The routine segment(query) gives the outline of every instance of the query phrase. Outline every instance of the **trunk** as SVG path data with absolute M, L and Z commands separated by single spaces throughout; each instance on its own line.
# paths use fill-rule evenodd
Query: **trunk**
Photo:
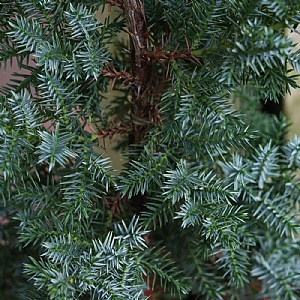
M 134 80 L 132 87 L 132 95 L 131 118 L 133 129 L 129 140 L 132 149 L 138 149 L 137 145 L 144 139 L 146 133 L 151 126 L 150 104 L 151 96 L 151 88 L 152 74 L 151 61 L 142 58 L 146 51 L 149 43 L 143 3 L 141 0 L 123 0 L 123 7 L 127 22 L 128 32 L 131 44 L 131 63 L 132 73 Z
M 132 132 L 129 137 L 130 149 L 138 151 L 141 150 L 140 142 L 144 140 L 145 135 L 151 127 L 150 105 L 151 101 L 151 88 L 152 72 L 151 61 L 143 58 L 149 44 L 146 21 L 144 11 L 143 1 L 139 0 L 123 0 L 123 9 L 126 17 L 128 32 L 130 37 L 131 51 L 131 69 L 133 80 L 132 88 L 131 111 Z M 146 200 L 146 196 L 138 194 L 130 199 L 133 208 L 137 213 L 141 211 Z

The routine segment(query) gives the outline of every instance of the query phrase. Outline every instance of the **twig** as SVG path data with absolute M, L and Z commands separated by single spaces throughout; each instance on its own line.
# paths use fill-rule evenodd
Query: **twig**
M 115 82 L 118 78 L 118 80 L 123 79 L 122 86 L 126 85 L 125 84 L 125 83 L 132 82 L 134 79 L 134 77 L 129 73 L 125 71 L 120 72 L 116 70 L 114 66 L 111 64 L 106 64 L 105 68 L 102 70 L 101 74 L 106 77 L 112 78 L 113 80 L 112 87 L 111 85 L 111 90 L 113 89 Z

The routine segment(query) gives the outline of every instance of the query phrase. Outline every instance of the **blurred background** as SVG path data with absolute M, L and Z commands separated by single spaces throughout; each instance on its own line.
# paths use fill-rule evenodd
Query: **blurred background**
M 292 91 L 291 96 L 287 94 L 285 98 L 284 109 L 286 116 L 290 118 L 291 119 L 293 123 L 288 138 L 291 138 L 296 134 L 300 136 L 300 89 L 294 90 L 296 89 L 292 89 Z M 300 35 L 292 34 L 288 34 L 293 40 L 296 43 L 298 43 L 298 48 L 300 48 Z M 300 30 L 300 26 L 298 26 L 298 31 Z M 299 81 L 299 86 L 300 84 L 300 79 Z

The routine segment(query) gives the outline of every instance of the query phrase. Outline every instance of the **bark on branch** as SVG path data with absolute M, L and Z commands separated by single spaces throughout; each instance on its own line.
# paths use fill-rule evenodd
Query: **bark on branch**
M 149 130 L 151 122 L 149 113 L 150 109 L 151 97 L 152 73 L 151 62 L 143 58 L 144 52 L 147 48 L 149 42 L 148 39 L 148 34 L 143 2 L 142 0 L 123 0 L 122 7 L 126 18 L 128 31 L 131 43 L 131 66 L 133 79 L 132 90 L 132 101 L 131 114 L 133 130 L 130 136 L 130 143 L 135 145 L 140 143 L 144 138 L 145 134 Z M 142 124 L 138 124 L 133 120 L 138 119 L 147 120 Z

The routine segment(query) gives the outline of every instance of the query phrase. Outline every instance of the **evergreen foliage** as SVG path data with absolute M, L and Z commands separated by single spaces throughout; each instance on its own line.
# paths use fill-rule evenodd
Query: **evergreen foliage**
M 285 137 L 289 124 L 284 116 L 277 118 L 260 112 L 260 101 L 276 101 L 292 88 L 297 88 L 295 71 L 300 71 L 300 52 L 284 33 L 285 28 L 298 35 L 297 26 L 300 22 L 300 2 L 296 0 L 205 0 L 100 0 L 90 1 L 26 0 L 10 2 L 6 0 L 0 4 L 0 66 L 4 69 L 15 61 L 21 71 L 14 75 L 9 85 L 0 88 L 0 298 L 7 299 L 146 299 L 150 292 L 158 299 L 271 299 L 300 299 L 299 216 L 300 183 L 296 175 L 300 167 L 300 137 L 286 142 Z M 104 138 L 116 139 L 121 136 L 118 146 L 125 161 L 122 170 L 114 171 L 103 145 Z M 110 105 L 106 105 L 110 88 L 119 92 Z M 95 19 L 97 10 L 110 13 L 103 21 Z M 119 33 L 128 36 L 129 40 L 121 41 Z

